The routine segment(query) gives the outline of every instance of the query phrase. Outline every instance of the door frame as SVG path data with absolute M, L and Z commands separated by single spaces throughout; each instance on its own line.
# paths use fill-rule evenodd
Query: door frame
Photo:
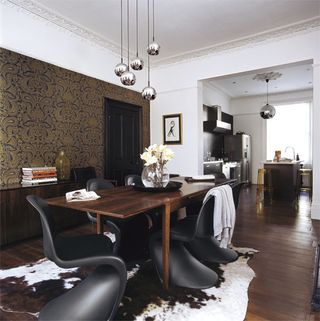
M 109 155 L 110 155 L 109 150 L 110 149 L 109 142 L 107 136 L 108 132 L 109 134 L 109 129 L 108 120 L 110 112 L 110 103 L 113 103 L 126 105 L 130 108 L 135 108 L 138 112 L 138 135 L 139 135 L 138 139 L 139 147 L 138 149 L 140 153 L 142 153 L 143 145 L 143 129 L 142 106 L 133 104 L 128 102 L 124 101 L 117 100 L 106 97 L 104 97 L 104 176 L 105 178 L 109 178 L 110 173 L 109 162 L 110 164 Z M 142 172 L 142 163 L 140 159 L 139 164 L 140 169 Z M 120 183 L 119 181 L 118 184 Z

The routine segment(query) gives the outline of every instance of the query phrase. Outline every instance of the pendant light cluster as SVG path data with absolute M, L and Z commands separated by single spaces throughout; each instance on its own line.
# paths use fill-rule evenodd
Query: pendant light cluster
M 260 112 L 260 116 L 264 119 L 270 119 L 274 117 L 276 113 L 276 111 L 275 107 L 269 104 L 268 98 L 268 94 L 269 90 L 268 89 L 268 85 L 270 80 L 275 80 L 282 76 L 282 74 L 278 72 L 270 72 L 268 73 L 264 73 L 255 75 L 253 79 L 253 80 L 264 81 L 266 82 L 267 86 L 267 103 L 261 108 Z
M 127 64 L 124 63 L 123 58 L 123 32 L 122 28 L 123 24 L 122 18 L 123 14 L 123 0 L 121 0 L 121 42 L 121 62 L 117 64 L 114 70 L 115 74 L 119 77 L 122 84 L 127 86 L 131 86 L 135 84 L 136 78 L 134 73 L 130 71 L 130 68 L 136 71 L 142 70 L 144 66 L 144 62 L 139 56 L 138 40 L 139 32 L 138 5 L 138 0 L 136 0 L 136 57 L 130 62 L 130 51 L 129 44 L 130 46 L 129 31 L 129 0 L 127 0 L 127 52 L 128 50 Z M 148 77 L 148 84 L 142 91 L 142 98 L 149 100 L 154 100 L 157 94 L 155 89 L 150 86 L 150 55 L 154 56 L 159 54 L 160 48 L 159 44 L 155 42 L 154 29 L 155 22 L 154 15 L 154 0 L 153 1 L 152 13 L 153 33 L 152 41 L 150 44 L 150 4 L 149 6 L 150 0 L 147 0 L 148 16 L 148 40 L 147 51 L 148 55 L 147 59 Z

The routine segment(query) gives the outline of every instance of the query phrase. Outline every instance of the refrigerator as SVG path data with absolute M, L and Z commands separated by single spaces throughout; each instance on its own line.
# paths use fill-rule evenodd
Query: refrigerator
M 241 169 L 241 176 L 240 180 L 249 184 L 251 183 L 251 139 L 250 135 L 246 134 L 237 134 L 235 135 L 228 135 L 224 136 L 224 157 L 225 161 L 232 162 L 239 162 Z

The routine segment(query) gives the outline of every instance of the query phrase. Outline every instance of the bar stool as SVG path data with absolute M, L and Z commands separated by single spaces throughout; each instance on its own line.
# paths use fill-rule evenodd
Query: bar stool
M 313 186 L 312 177 L 312 169 L 302 168 L 301 168 L 297 170 L 297 174 L 296 191 L 296 197 L 298 200 L 300 196 L 300 192 L 308 192 L 309 198 L 311 201 L 312 199 L 312 190 Z M 304 186 L 303 183 L 303 178 L 306 177 L 308 178 L 308 186 Z
M 258 169 L 257 186 L 256 201 L 257 204 L 263 201 L 264 199 L 264 191 L 267 191 L 270 201 L 271 204 L 273 200 L 273 192 L 272 177 L 272 173 L 271 169 L 259 168 L 261 169 Z

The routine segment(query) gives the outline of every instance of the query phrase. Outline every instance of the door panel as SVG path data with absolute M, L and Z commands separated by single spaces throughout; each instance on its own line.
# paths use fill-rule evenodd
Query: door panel
M 141 130 L 141 107 L 117 101 L 106 99 L 106 140 L 106 153 L 105 157 L 106 163 L 105 167 L 106 171 L 106 177 L 116 179 L 119 185 L 124 184 L 124 177 L 129 174 L 140 174 L 142 169 L 140 160 L 142 131 Z

